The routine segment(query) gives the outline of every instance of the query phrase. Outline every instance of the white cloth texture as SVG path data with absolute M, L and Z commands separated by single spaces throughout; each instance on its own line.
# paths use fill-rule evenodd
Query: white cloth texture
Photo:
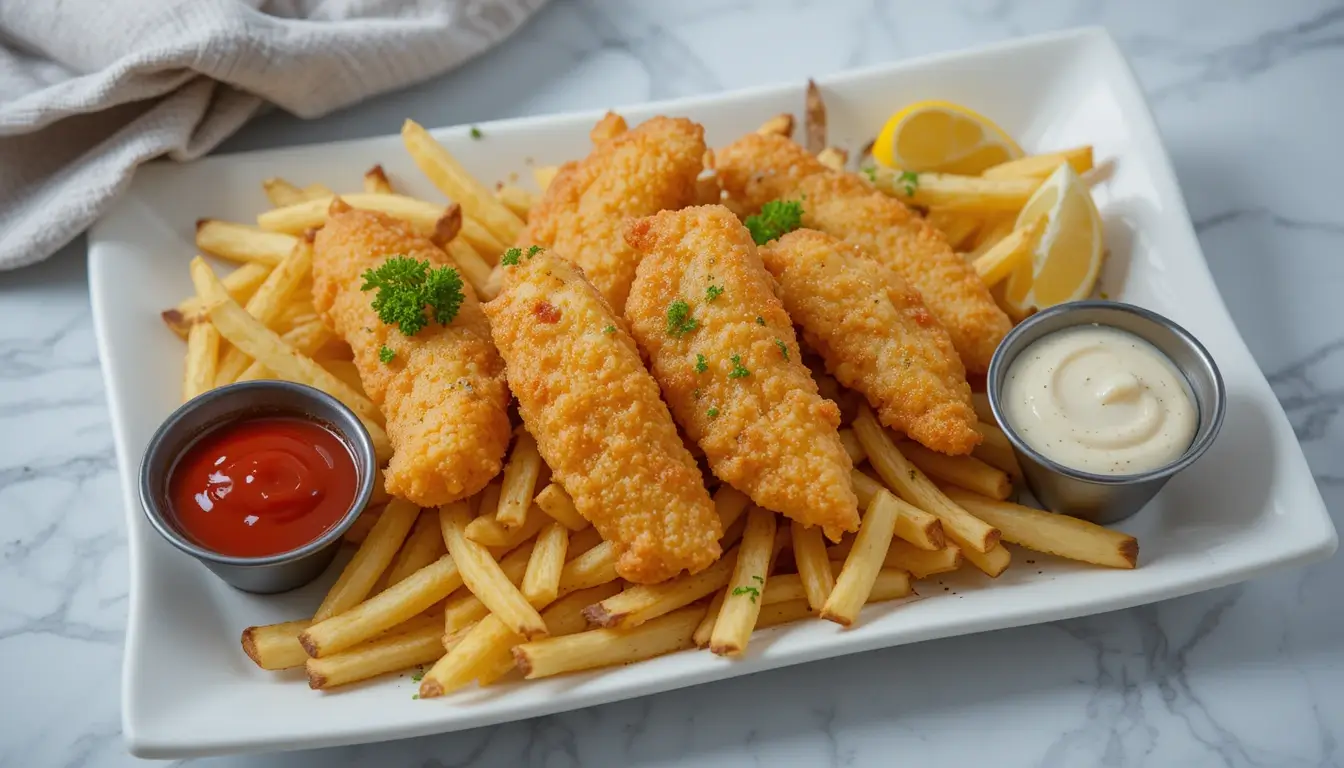
M 0 269 L 10 269 L 43 260 L 87 228 L 129 184 L 137 166 L 156 157 L 191 160 L 213 149 L 268 102 L 301 117 L 316 117 L 371 96 L 433 77 L 490 48 L 519 27 L 546 0 L 0 0 Z

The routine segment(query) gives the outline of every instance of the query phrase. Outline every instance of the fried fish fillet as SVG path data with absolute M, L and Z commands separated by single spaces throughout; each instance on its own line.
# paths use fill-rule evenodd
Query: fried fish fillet
M 816 230 L 798 229 L 759 249 L 760 257 L 777 282 L 779 295 L 792 320 L 802 326 L 804 339 L 824 360 L 828 371 L 844 385 L 865 395 L 883 423 L 901 431 L 933 450 L 956 455 L 969 453 L 981 439 L 963 366 L 945 329 L 935 321 L 917 292 L 909 288 L 901 278 L 853 246 Z
M 360 291 L 364 270 L 378 268 L 392 255 L 406 255 L 436 267 L 454 264 L 444 252 L 405 223 L 377 212 L 335 208 L 326 225 L 318 233 L 314 242 L 313 299 L 326 324 L 350 343 L 364 389 L 384 414 L 394 452 L 385 474 L 388 493 L 422 506 L 436 506 L 466 497 L 480 491 L 499 471 L 511 434 L 507 410 L 509 399 L 502 360 L 491 341 L 488 324 L 470 284 L 463 281 L 463 301 L 455 318 L 446 325 L 432 323 L 408 338 L 396 327 L 384 324 L 372 308 L 373 293 Z M 385 345 L 396 353 L 391 363 L 380 362 L 379 351 Z
M 624 314 L 679 425 L 701 446 L 715 475 L 746 494 L 757 504 L 808 525 L 820 525 L 832 540 L 858 528 L 857 500 L 850 481 L 852 464 L 837 434 L 841 416 L 835 403 L 820 396 L 815 381 L 802 361 L 791 320 L 776 295 L 750 234 L 733 213 L 723 206 L 713 205 L 663 212 L 631 223 L 625 240 L 640 254 L 640 262 Z M 689 314 L 679 330 L 671 328 L 669 312 L 676 302 L 684 302 Z
M 721 524 L 695 461 L 682 442 L 673 420 L 623 323 L 573 265 L 545 250 L 504 269 L 502 293 L 484 306 L 496 344 L 506 363 L 508 379 L 529 432 L 537 439 L 539 451 L 580 512 L 618 552 L 617 574 L 634 583 L 652 583 L 668 579 L 682 570 L 699 571 L 720 557 Z
M 523 245 L 537 244 L 549 248 L 582 268 L 584 275 L 618 313 L 622 312 L 638 260 L 621 236 L 626 219 L 693 204 L 696 194 L 696 179 L 702 168 L 706 147 L 701 126 L 687 119 L 659 117 L 600 141 L 588 158 L 564 165 L 529 214 L 528 227 L 519 241 Z M 619 124 L 604 132 L 595 131 L 595 137 L 619 130 Z
M 997 305 L 973 268 L 948 245 L 940 233 L 900 202 L 874 189 L 854 173 L 831 171 L 797 144 L 782 137 L 752 134 L 715 153 L 717 174 L 725 191 L 752 214 L 768 201 L 784 198 L 804 200 L 803 226 L 820 230 L 859 247 L 875 259 L 894 270 L 922 296 L 925 304 L 947 331 L 966 368 L 977 373 L 986 372 L 995 348 L 1012 327 L 1009 319 Z

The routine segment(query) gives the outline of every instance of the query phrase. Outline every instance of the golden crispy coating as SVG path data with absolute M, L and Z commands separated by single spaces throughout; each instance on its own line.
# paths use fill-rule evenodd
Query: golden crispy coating
M 968 454 L 980 440 L 965 371 L 944 328 L 931 316 L 920 296 L 897 275 L 847 243 L 815 230 L 799 229 L 761 248 L 760 257 L 777 281 L 779 294 L 792 320 L 801 325 L 806 343 L 824 358 L 828 370 L 844 385 L 865 394 L 884 424 L 901 430 L 931 449 L 950 454 Z
M 716 169 L 723 188 L 751 214 L 767 202 L 780 198 L 805 199 L 803 225 L 843 239 L 894 270 L 921 295 L 926 306 L 946 328 L 967 369 L 979 373 L 986 372 L 994 350 L 1012 326 L 1008 317 L 1000 310 L 974 269 L 948 246 L 941 234 L 900 202 L 874 189 L 854 173 L 831 171 L 794 142 L 782 137 L 751 134 L 716 153 Z
M 776 295 L 748 231 L 728 208 L 714 205 L 665 212 L 633 222 L 625 237 L 641 258 L 625 311 L 631 331 L 647 358 L 678 423 L 703 450 L 715 475 L 747 494 L 757 504 L 808 525 L 820 525 L 833 540 L 858 528 L 857 500 L 850 481 L 852 466 L 836 431 L 841 419 L 836 404 L 821 397 L 808 369 L 803 365 L 790 318 Z M 669 305 L 683 300 L 697 326 L 684 333 L 669 332 Z
M 417 234 L 407 224 L 377 212 L 350 209 L 332 216 L 314 240 L 313 299 L 326 324 L 350 343 L 365 391 L 383 411 L 394 452 L 386 473 L 386 491 L 424 507 L 443 504 L 477 493 L 498 472 L 511 435 L 507 411 L 509 399 L 502 360 L 490 340 L 488 324 L 470 284 L 463 281 L 465 298 L 455 319 L 446 326 L 432 323 L 408 339 L 397 327 L 383 324 L 370 305 L 375 294 L 360 291 L 362 272 L 381 265 L 393 254 L 429 261 L 435 267 L 453 263 L 441 249 Z M 385 344 L 397 353 L 391 364 L 379 361 L 379 350 Z
M 541 454 L 578 509 L 618 551 L 617 573 L 636 583 L 653 583 L 675 576 L 680 570 L 699 571 L 720 557 L 721 526 L 697 464 L 683 444 L 655 382 L 643 365 L 633 340 L 599 294 L 570 263 L 545 251 L 505 268 L 503 292 L 485 306 L 495 342 L 506 362 L 509 382 L 519 404 L 519 411 Z
M 617 312 L 622 312 L 638 260 L 621 236 L 625 219 L 683 207 L 695 201 L 696 183 L 706 149 L 701 126 L 686 119 L 659 116 L 600 142 L 585 160 L 564 165 L 529 214 L 528 227 L 520 239 L 520 245 L 538 244 L 551 249 L 581 267 L 586 277 Z

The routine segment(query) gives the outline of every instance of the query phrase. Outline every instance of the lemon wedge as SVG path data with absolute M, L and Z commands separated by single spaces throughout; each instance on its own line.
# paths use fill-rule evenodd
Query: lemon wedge
M 1088 187 L 1068 164 L 1063 164 L 1057 169 L 1030 198 L 1019 214 L 1016 226 L 1021 227 L 1042 216 L 1047 217 L 1046 225 L 1030 262 L 1025 262 L 1011 274 L 1004 288 L 1003 300 L 1012 313 L 1023 316 L 1030 311 L 1085 298 L 1092 292 L 1099 274 L 1104 252 L 1102 223 Z
M 1006 132 L 987 118 L 965 107 L 945 101 L 921 101 L 906 106 L 887 121 L 874 143 L 873 156 L 880 163 L 887 166 L 917 172 L 937 172 L 968 175 L 978 175 L 994 165 L 1023 157 L 1025 153 Z

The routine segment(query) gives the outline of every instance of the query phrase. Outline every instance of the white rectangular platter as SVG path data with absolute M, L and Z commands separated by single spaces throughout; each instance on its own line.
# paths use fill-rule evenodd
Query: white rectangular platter
M 159 163 L 143 169 L 116 208 L 90 232 L 91 298 L 108 390 L 130 542 L 131 598 L 123 684 L 124 733 L 133 754 L 158 758 L 326 746 L 407 737 L 511 721 L 864 650 L 1119 609 L 1229 584 L 1277 567 L 1317 560 L 1335 551 L 1337 537 L 1289 423 L 1217 294 L 1149 110 L 1122 55 L 1104 31 L 1085 30 L 822 78 L 832 143 L 857 151 L 895 108 L 919 98 L 957 101 L 993 118 L 1034 152 L 1090 143 L 1111 172 L 1096 189 L 1111 252 L 1102 285 L 1110 295 L 1167 314 L 1201 338 L 1226 377 L 1229 405 L 1222 437 L 1203 461 L 1173 481 L 1145 511 L 1121 526 L 1141 540 L 1140 567 L 1132 572 L 1107 570 L 1016 552 L 1015 566 L 995 582 L 973 572 L 926 584 L 921 599 L 870 606 L 852 630 L 817 620 L 764 631 L 738 661 L 692 650 L 623 668 L 467 691 L 434 701 L 416 701 L 410 678 L 391 676 L 328 694 L 310 691 L 299 673 L 274 675 L 255 668 L 238 647 L 241 628 L 309 614 L 320 598 L 322 584 L 277 598 L 235 592 L 157 537 L 142 516 L 134 491 L 140 453 L 157 424 L 179 404 L 182 342 L 162 327 L 157 313 L 191 292 L 187 271 L 195 220 L 203 215 L 247 222 L 267 206 L 258 182 L 271 175 L 353 191 L 367 167 L 381 162 L 399 188 L 419 197 L 442 199 L 418 173 L 396 137 L 216 157 L 185 165 Z M 435 132 L 480 179 L 530 182 L 529 164 L 555 164 L 587 154 L 594 113 L 483 123 L 478 141 L 463 126 Z M 659 114 L 687 116 L 705 124 L 711 145 L 723 145 L 779 112 L 801 112 L 802 83 L 621 109 L 631 123 Z

